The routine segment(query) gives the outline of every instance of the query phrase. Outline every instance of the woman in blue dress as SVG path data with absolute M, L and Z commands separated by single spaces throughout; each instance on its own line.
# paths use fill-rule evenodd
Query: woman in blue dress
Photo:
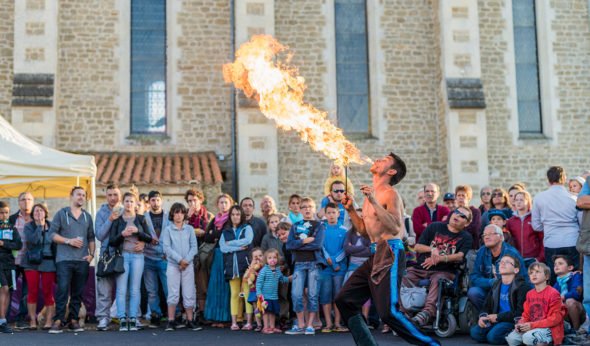
M 219 240 L 229 217 L 229 209 L 234 203 L 231 197 L 226 194 L 222 194 L 217 199 L 218 214 L 211 220 L 204 238 L 204 242 L 215 244 L 214 256 L 208 285 L 204 316 L 206 320 L 213 321 L 212 327 L 225 327 L 224 322 L 230 321 L 230 290 L 229 283 L 225 280 L 224 271 L 223 255 L 220 250 L 219 245 Z

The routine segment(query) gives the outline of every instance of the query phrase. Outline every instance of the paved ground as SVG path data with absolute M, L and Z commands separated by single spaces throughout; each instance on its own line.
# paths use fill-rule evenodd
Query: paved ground
M 201 331 L 183 331 L 165 332 L 161 330 L 146 330 L 135 332 L 126 332 L 110 331 L 106 332 L 88 331 L 81 333 L 65 333 L 54 335 L 50 335 L 45 332 L 18 331 L 11 335 L 0 335 L 0 345 L 18 346 L 23 345 L 58 345 L 62 346 L 69 345 L 99 345 L 103 346 L 122 345 L 197 345 L 295 345 L 299 346 L 312 345 L 322 345 L 343 346 L 354 345 L 352 337 L 349 333 L 333 333 L 325 334 L 319 333 L 314 336 L 264 335 L 253 332 L 232 332 L 227 329 L 207 328 Z M 382 345 L 407 345 L 401 338 L 390 335 L 385 335 L 375 332 L 374 334 L 378 343 Z M 466 335 L 457 334 L 453 338 L 441 340 L 443 345 L 478 345 Z

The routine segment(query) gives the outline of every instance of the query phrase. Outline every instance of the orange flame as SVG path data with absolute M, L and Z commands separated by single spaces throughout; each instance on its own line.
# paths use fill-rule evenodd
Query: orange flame
M 287 131 L 296 130 L 303 142 L 308 142 L 313 150 L 321 152 L 338 163 L 348 165 L 352 163 L 363 164 L 371 162 L 369 158 L 361 154 L 360 150 L 351 142 L 344 137 L 341 129 L 337 127 L 327 119 L 327 113 L 303 103 L 304 91 L 306 87 L 304 78 L 298 75 L 297 69 L 287 65 L 291 55 L 287 55 L 286 63 L 272 61 L 280 53 L 288 51 L 288 47 L 284 46 L 271 36 L 265 35 L 253 35 L 250 42 L 242 44 L 235 54 L 236 58 L 234 62 L 223 65 L 223 74 L 226 82 L 233 82 L 236 88 L 243 90 L 247 97 L 255 96 L 257 100 L 261 111 L 266 117 L 275 121 L 277 126 Z

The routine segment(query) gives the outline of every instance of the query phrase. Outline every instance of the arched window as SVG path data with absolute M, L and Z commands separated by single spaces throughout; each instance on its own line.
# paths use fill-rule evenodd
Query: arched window
M 131 106 L 131 134 L 166 134 L 166 128 L 166 0 L 131 0 Z
M 535 4 L 534 0 L 512 0 L 513 23 L 514 37 L 515 63 L 517 96 L 518 109 L 519 129 L 519 133 L 543 133 L 542 122 L 538 57 L 536 26 Z
M 337 111 L 338 125 L 344 132 L 370 134 L 369 89 L 369 84 L 367 42 L 367 21 L 365 0 L 334 0 L 335 38 L 337 86 Z

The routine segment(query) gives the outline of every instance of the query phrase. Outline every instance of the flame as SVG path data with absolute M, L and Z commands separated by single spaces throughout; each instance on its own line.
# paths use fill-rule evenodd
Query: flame
M 354 143 L 347 140 L 340 129 L 327 119 L 327 112 L 321 111 L 308 104 L 303 103 L 304 91 L 306 87 L 304 78 L 298 75 L 297 69 L 288 65 L 291 56 L 288 52 L 288 47 L 284 46 L 271 36 L 265 34 L 252 36 L 251 41 L 241 45 L 235 54 L 236 58 L 234 62 L 223 65 L 223 74 L 226 82 L 233 82 L 236 88 L 241 89 L 247 97 L 256 97 L 261 111 L 266 117 L 275 121 L 277 126 L 287 131 L 293 130 L 297 131 L 302 141 L 308 142 L 312 149 L 323 153 L 338 164 L 348 165 L 352 163 L 363 164 L 371 162 L 369 158 L 363 155 Z M 284 63 L 278 60 L 278 53 L 288 53 Z

